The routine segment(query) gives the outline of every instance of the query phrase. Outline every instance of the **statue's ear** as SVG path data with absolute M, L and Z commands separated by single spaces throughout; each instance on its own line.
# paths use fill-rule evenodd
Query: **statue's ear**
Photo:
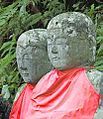
M 95 62 L 96 50 L 96 42 L 95 37 L 90 35 L 87 40 L 88 40 L 89 44 L 89 48 L 90 50 L 89 53 L 90 51 L 89 57 L 91 58 L 89 58 L 91 63 L 93 64 Z
M 95 46 L 96 48 L 96 37 L 92 35 L 89 35 L 87 40 L 89 41 L 90 46 Z
M 101 72 L 101 76 L 100 87 L 100 92 L 102 100 L 103 100 L 103 72 Z
M 93 68 L 94 69 L 89 69 L 87 72 L 87 76 L 90 81 L 94 87 L 95 89 L 98 93 L 99 95 L 100 93 L 103 94 L 103 73 Z

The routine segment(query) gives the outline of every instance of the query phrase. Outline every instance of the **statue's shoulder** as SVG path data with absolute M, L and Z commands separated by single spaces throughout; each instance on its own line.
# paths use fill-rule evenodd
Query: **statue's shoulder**
M 103 72 L 100 71 L 96 69 L 91 69 L 87 71 L 87 74 L 88 78 L 93 79 L 91 80 L 95 79 L 93 80 L 97 79 L 95 80 L 99 79 L 102 79 L 103 77 Z
M 103 72 L 99 71 L 95 69 L 91 69 L 87 71 L 87 76 L 90 81 L 93 85 L 97 92 L 100 93 L 101 87 L 102 84 L 103 86 Z
M 103 119 L 103 109 L 98 108 L 95 114 L 94 119 Z
M 25 83 L 23 84 L 19 87 L 15 97 L 14 102 L 17 100 L 22 91 L 26 85 L 28 83 Z

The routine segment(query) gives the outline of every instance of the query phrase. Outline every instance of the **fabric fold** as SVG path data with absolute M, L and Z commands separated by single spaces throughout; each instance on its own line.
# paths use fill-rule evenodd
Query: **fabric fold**
M 88 79 L 87 75 L 86 74 L 86 69 L 84 68 L 73 68 L 75 69 L 71 69 L 63 71 L 62 71 L 55 69 L 43 76 L 36 85 L 34 88 L 32 85 L 27 84 L 27 85 L 24 89 L 16 102 L 15 102 L 10 115 L 10 119 L 93 119 L 95 113 L 98 107 L 99 103 L 100 96 L 95 90 L 93 86 Z
M 95 113 L 98 107 L 99 103 L 99 99 L 100 97 L 94 89 L 93 86 L 88 79 L 86 75 L 86 69 L 84 68 L 74 68 L 76 69 L 72 69 L 64 71 L 60 71 L 56 69 L 53 70 L 42 78 L 38 83 L 33 91 L 32 100 L 30 105 L 29 106 L 28 114 L 26 115 L 26 119 L 68 119 L 93 119 Z
M 29 103 L 30 103 L 32 92 L 35 86 L 28 83 L 24 88 L 18 98 L 14 103 L 12 109 L 10 113 L 9 119 L 25 119 L 25 115 L 27 112 Z

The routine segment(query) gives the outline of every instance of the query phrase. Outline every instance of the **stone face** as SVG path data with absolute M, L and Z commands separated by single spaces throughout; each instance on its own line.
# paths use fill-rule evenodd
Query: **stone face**
M 95 44 L 91 44 L 87 39 L 83 37 L 80 40 L 80 38 L 76 31 L 74 31 L 70 34 L 66 34 L 62 29 L 51 29 L 53 30 L 48 30 L 49 32 L 50 39 L 49 37 L 48 42 L 48 53 L 50 60 L 54 67 L 59 69 L 62 70 L 75 67 L 81 66 L 88 65 L 92 64 L 95 58 L 94 54 L 95 50 L 96 49 Z
M 47 28 L 48 29 L 50 38 L 48 40 L 48 52 L 51 61 L 55 66 L 57 68 L 63 69 L 70 68 L 82 65 L 89 65 L 93 64 L 95 60 L 96 42 L 96 36 L 95 27 L 91 19 L 87 16 L 81 13 L 75 12 L 66 12 L 68 13 L 63 13 L 59 15 L 58 15 L 52 19 L 51 20 L 48 25 Z M 51 57 L 54 55 L 52 51 L 52 48 L 59 51 L 57 51 L 58 58 L 63 60 L 60 61 L 60 59 L 57 66 L 56 66 L 53 61 Z M 59 50 L 61 48 L 57 48 L 58 46 L 62 47 L 61 49 L 63 49 L 63 46 L 66 45 L 65 50 L 67 50 L 66 52 L 69 52 L 65 56 L 64 50 Z M 66 61 L 64 64 L 64 58 Z M 63 41 L 65 41 L 65 42 L 63 45 Z M 61 62 L 61 66 L 59 66 L 60 64 Z M 59 41 L 59 45 L 58 44 Z M 55 48 L 53 48 L 54 46 Z M 63 53 L 64 55 L 62 55 Z M 66 56 L 66 58 L 64 57 Z M 55 54 L 56 56 L 56 53 Z M 64 65 L 65 64 L 65 67 Z M 63 65 L 63 68 L 62 66 Z
M 30 30 L 22 34 L 21 35 L 18 40 L 17 45 L 16 52 L 17 62 L 19 71 L 25 82 L 33 82 L 31 83 L 35 82 L 35 83 L 46 73 L 51 70 L 52 67 L 50 62 L 48 58 L 46 47 L 46 41 L 48 34 L 47 36 L 47 32 L 46 29 L 36 29 L 34 30 Z

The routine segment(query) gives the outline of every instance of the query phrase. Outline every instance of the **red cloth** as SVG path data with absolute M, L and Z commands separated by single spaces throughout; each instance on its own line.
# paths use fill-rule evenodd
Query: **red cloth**
M 22 100 L 29 101 L 27 111 L 25 111 L 24 117 L 20 118 L 20 116 L 17 118 L 10 118 L 11 119 L 93 119 L 95 113 L 97 108 L 98 108 L 100 96 L 99 95 L 95 90 L 93 86 L 88 79 L 86 75 L 86 69 L 84 68 L 75 68 L 77 69 L 72 69 L 65 71 L 59 71 L 55 69 L 53 70 L 49 73 L 44 76 L 38 83 L 33 90 L 32 95 L 30 100 L 27 100 L 24 96 L 24 99 Z M 20 114 L 21 116 L 22 115 L 22 111 L 25 110 L 25 106 L 24 105 L 18 109 L 20 109 Z M 15 112 L 15 116 L 17 117 L 17 115 Z M 24 104 L 27 105 L 27 103 Z M 14 107 L 16 106 L 15 104 Z M 12 117 L 12 113 L 11 116 Z
M 33 90 L 35 86 L 31 85 L 32 84 L 27 84 L 24 88 L 17 100 L 14 102 L 12 109 L 10 113 L 9 119 L 25 119 L 25 114 L 26 114 L 28 109 L 28 105 L 29 105 L 32 93 Z

